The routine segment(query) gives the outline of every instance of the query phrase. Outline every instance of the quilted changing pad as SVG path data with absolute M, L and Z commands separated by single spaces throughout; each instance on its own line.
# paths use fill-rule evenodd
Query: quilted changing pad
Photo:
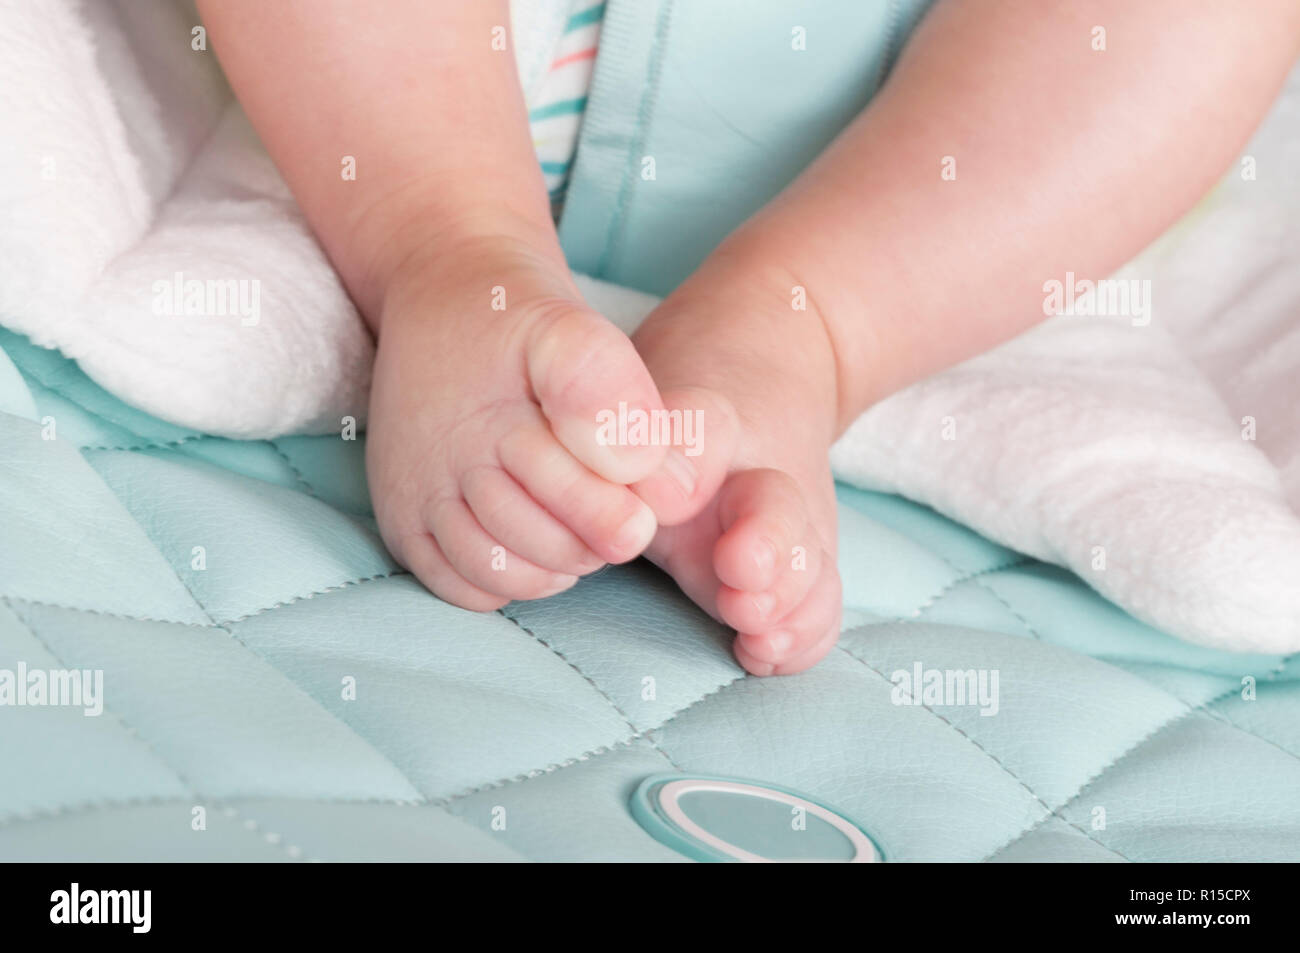
M 361 441 L 317 436 L 242 443 L 181 430 L 121 404 L 88 380 L 72 362 L 5 332 L 0 346 L 0 669 L 103 671 L 102 715 L 55 706 L 0 706 L 0 860 L 685 859 L 643 832 L 628 809 L 628 797 L 645 776 L 680 771 L 741 777 L 798 789 L 841 810 L 873 835 L 888 860 L 1251 860 L 1300 858 L 1300 664 L 1293 658 L 1229 655 L 1178 642 L 1131 619 L 1065 571 L 1020 557 L 923 508 L 894 497 L 842 490 L 841 525 L 847 621 L 839 649 L 809 674 L 777 679 L 746 678 L 728 653 L 729 633 L 696 609 L 658 572 L 642 564 L 604 570 L 555 598 L 476 615 L 441 603 L 389 560 L 370 519 Z M 900 697 L 891 677 L 916 668 L 997 673 L 997 710 Z

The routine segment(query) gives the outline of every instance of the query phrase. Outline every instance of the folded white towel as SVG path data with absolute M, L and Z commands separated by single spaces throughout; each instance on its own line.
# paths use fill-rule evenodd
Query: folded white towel
M 287 189 L 227 87 L 206 38 L 191 32 L 201 23 L 191 4 L 162 0 L 120 3 L 67 0 L 11 0 L 0 6 L 0 221 L 0 314 L 5 325 L 74 358 L 98 383 L 152 414 L 204 431 L 240 438 L 334 428 L 343 412 L 359 414 L 366 406 L 373 342 L 310 232 Z M 191 315 L 165 291 L 179 276 L 215 292 Z M 231 300 L 215 300 L 227 281 L 235 281 L 258 314 L 232 313 Z

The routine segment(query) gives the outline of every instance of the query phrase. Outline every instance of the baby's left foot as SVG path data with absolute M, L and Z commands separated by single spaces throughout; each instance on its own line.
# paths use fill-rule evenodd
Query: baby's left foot
M 842 605 L 836 558 L 836 507 L 828 454 L 835 424 L 835 362 L 815 316 L 790 310 L 788 299 L 768 300 L 748 308 L 730 288 L 720 300 L 707 301 L 690 291 L 678 292 L 649 317 L 633 339 L 669 408 L 702 412 L 703 432 L 699 470 L 712 474 L 726 466 L 720 488 L 701 509 L 674 496 L 672 483 L 662 470 L 632 487 L 656 511 L 661 527 L 645 555 L 673 577 L 685 593 L 709 613 L 737 630 L 734 652 L 746 670 L 757 675 L 792 674 L 811 667 L 833 648 L 839 633 Z

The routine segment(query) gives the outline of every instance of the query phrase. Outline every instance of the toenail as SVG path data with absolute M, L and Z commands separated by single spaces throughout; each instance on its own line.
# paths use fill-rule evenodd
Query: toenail
M 763 546 L 759 548 L 756 554 L 756 563 L 760 571 L 765 574 L 774 572 L 777 562 L 777 549 L 775 543 L 767 537 L 762 537 Z
M 766 664 L 776 665 L 786 660 L 786 656 L 793 640 L 789 633 L 775 631 L 760 635 L 749 633 L 742 634 L 737 637 L 737 647 L 743 649 L 745 655 L 748 659 Z
M 764 677 L 771 675 L 774 670 L 775 666 L 767 663 L 751 661 L 747 669 L 753 676 Z
M 620 552 L 640 553 L 648 546 L 657 531 L 657 520 L 648 506 L 641 503 L 636 513 L 622 525 L 617 535 L 616 545 Z
M 793 644 L 794 640 L 791 633 L 784 631 L 767 634 L 766 641 L 771 654 L 777 657 L 782 657 L 789 651 Z
M 793 637 L 791 633 L 782 630 L 778 630 L 761 635 L 747 635 L 744 642 L 746 651 L 755 658 L 774 663 L 780 661 L 786 654 L 793 644 Z
M 577 576 L 569 574 L 556 574 L 552 576 L 550 584 L 539 598 L 547 597 L 558 593 L 572 587 L 577 581 Z
M 752 596 L 751 601 L 760 617 L 764 618 L 768 617 L 775 607 L 776 599 L 772 593 L 768 592 L 762 592 Z
M 695 490 L 697 479 L 695 468 L 684 454 L 673 450 L 667 454 L 664 463 L 665 469 L 687 498 L 691 497 Z

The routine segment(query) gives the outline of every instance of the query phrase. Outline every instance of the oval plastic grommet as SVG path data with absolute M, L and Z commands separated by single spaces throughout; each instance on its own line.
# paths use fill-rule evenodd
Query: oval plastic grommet
M 880 862 L 884 857 L 870 836 L 852 819 L 821 801 L 789 788 L 751 780 L 692 774 L 659 774 L 644 779 L 631 797 L 631 810 L 638 823 L 657 840 L 691 859 L 709 862 Z

